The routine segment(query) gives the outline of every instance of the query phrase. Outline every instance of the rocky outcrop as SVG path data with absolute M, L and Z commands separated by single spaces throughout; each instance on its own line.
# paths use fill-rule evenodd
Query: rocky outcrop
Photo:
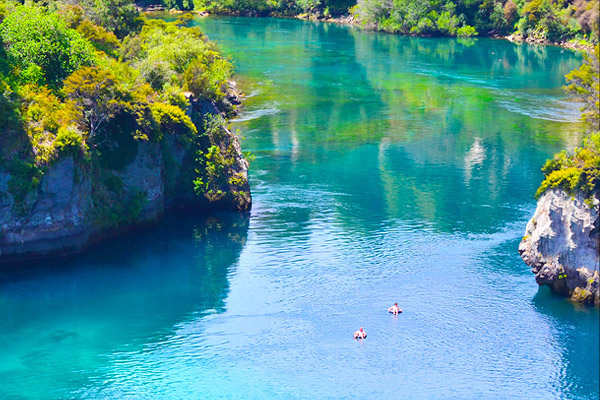
M 218 139 L 209 142 L 206 133 L 199 135 L 206 140 L 205 144 L 179 138 L 166 134 L 161 141 L 141 140 L 133 143 L 131 162 L 119 168 L 109 168 L 74 155 L 64 156 L 45 169 L 40 181 L 27 195 L 24 200 L 16 200 L 10 189 L 11 180 L 16 178 L 5 165 L 0 164 L 0 263 L 42 258 L 80 252 L 93 242 L 140 226 L 157 222 L 169 208 L 179 208 L 209 210 L 217 209 L 250 210 L 251 198 L 247 175 L 248 164 L 242 155 L 237 137 L 222 125 Z M 194 192 L 193 178 L 199 165 L 195 162 L 198 150 L 215 143 L 232 154 L 225 169 L 224 184 L 219 188 L 225 194 L 215 201 Z M 220 113 L 215 105 L 193 100 L 189 112 L 193 120 L 201 121 L 205 115 Z
M 519 246 L 519 253 L 527 265 L 531 267 L 539 285 L 548 285 L 554 292 L 571 297 L 575 301 L 600 306 L 599 259 L 599 206 L 600 202 L 597 194 L 586 202 L 582 195 L 571 196 L 562 189 L 550 189 L 540 197 L 535 214 L 527 225 L 525 234 Z

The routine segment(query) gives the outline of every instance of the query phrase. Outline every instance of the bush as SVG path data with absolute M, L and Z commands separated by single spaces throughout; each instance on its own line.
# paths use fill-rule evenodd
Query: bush
M 72 127 L 61 127 L 58 132 L 54 143 L 54 147 L 60 155 L 65 154 L 76 154 L 82 149 L 83 141 L 82 134 Z
M 20 89 L 23 96 L 22 102 L 24 125 L 28 138 L 33 149 L 34 159 L 36 164 L 41 166 L 47 164 L 55 159 L 57 155 L 55 140 L 60 129 L 64 129 L 71 125 L 73 121 L 73 115 L 66 105 L 54 94 L 47 88 L 34 85 L 28 85 Z
M 84 37 L 89 40 L 96 49 L 105 53 L 112 57 L 117 57 L 120 46 L 120 43 L 115 34 L 108 32 L 105 28 L 92 24 L 89 20 L 84 20 L 77 26 L 76 30 Z
M 26 199 L 29 193 L 36 189 L 39 185 L 44 172 L 32 162 L 16 159 L 11 162 L 9 169 L 11 176 L 8 182 L 8 191 L 12 196 L 14 201 L 13 208 L 14 212 L 20 215 L 25 215 L 28 210 Z
M 578 188 L 582 179 L 582 171 L 575 167 L 557 170 L 553 171 L 547 176 L 538 189 L 535 195 L 538 199 L 547 189 L 561 187 L 571 193 L 575 192 Z
M 474 27 L 467 25 L 463 25 L 463 26 L 458 29 L 457 28 L 456 35 L 458 37 L 468 37 L 477 36 L 478 32 L 476 31 Z
M 87 16 L 94 24 L 99 25 L 105 28 L 116 35 L 120 40 L 130 34 L 139 32 L 144 23 L 144 18 L 137 10 L 132 0 L 84 0 L 80 3 L 82 4 Z
M 505 3 L 503 11 L 504 15 L 504 18 L 506 22 L 509 27 L 512 27 L 518 17 L 518 12 L 516 4 L 511 0 L 509 0 Z
M 154 118 L 159 126 L 161 132 L 176 135 L 191 137 L 198 133 L 196 127 L 182 109 L 176 106 L 162 103 L 153 103 L 150 107 Z
M 143 79 L 151 85 L 154 90 L 159 91 L 176 87 L 180 88 L 185 87 L 197 96 L 218 101 L 223 98 L 226 90 L 225 84 L 233 72 L 233 65 L 218 52 L 216 46 L 205 37 L 199 29 L 180 27 L 175 23 L 167 23 L 163 21 L 149 21 L 138 37 L 133 37 L 126 40 L 122 50 L 123 57 L 131 62 L 139 70 Z
M 21 127 L 22 118 L 18 106 L 18 97 L 1 72 L 0 75 L 0 121 L 2 121 L 2 125 L 0 128 L 0 134 L 9 130 L 19 130 Z
M 571 156 L 566 151 L 556 154 L 554 158 L 546 162 L 542 169 L 546 177 L 536 193 L 536 198 L 542 195 L 547 189 L 560 187 L 572 194 L 582 193 L 588 198 L 598 192 L 600 181 L 600 72 L 599 64 L 600 49 L 597 44 L 593 53 L 585 56 L 582 66 L 566 75 L 568 85 L 565 89 L 583 102 L 582 115 L 582 120 L 587 127 L 588 135 L 584 138 L 582 148 L 576 148 Z
M 584 105 L 581 109 L 583 122 L 587 125 L 588 132 L 600 131 L 600 80 L 599 76 L 600 72 L 600 46 L 596 45 L 592 54 L 584 54 L 584 61 L 581 67 L 566 75 L 566 79 L 568 84 L 565 88 L 570 94 L 582 101 Z
M 22 77 L 25 82 L 44 84 L 54 88 L 59 88 L 66 77 L 81 66 L 94 64 L 94 50 L 91 44 L 74 30 L 67 27 L 65 22 L 56 14 L 46 14 L 40 7 L 30 6 L 18 6 L 14 12 L 10 13 L 0 26 L 0 31 L 8 59 L 23 72 Z
M 120 95 L 115 76 L 109 71 L 95 67 L 84 67 L 74 73 L 65 80 L 64 87 L 64 93 L 70 104 L 76 111 L 77 121 L 81 130 L 88 133 L 91 140 L 93 141 L 97 133 L 104 128 L 108 121 L 124 106 L 119 100 Z

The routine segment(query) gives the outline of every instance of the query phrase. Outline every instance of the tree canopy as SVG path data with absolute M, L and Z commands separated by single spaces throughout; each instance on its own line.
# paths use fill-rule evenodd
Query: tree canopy
M 47 12 L 39 7 L 27 5 L 16 7 L 4 20 L 0 26 L 0 33 L 7 59 L 17 68 L 23 82 L 28 83 L 46 84 L 53 87 L 58 87 L 67 76 L 80 67 L 93 64 L 95 56 L 93 46 L 76 31 L 68 28 L 65 22 L 59 15 Z

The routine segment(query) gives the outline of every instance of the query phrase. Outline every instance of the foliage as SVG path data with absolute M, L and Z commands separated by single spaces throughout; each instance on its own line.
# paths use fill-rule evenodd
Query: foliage
M 160 91 L 170 87 L 187 88 L 197 96 L 217 101 L 223 99 L 225 90 L 224 84 L 233 72 L 233 65 L 219 53 L 216 45 L 208 40 L 198 28 L 189 28 L 180 26 L 179 22 L 169 23 L 158 20 L 151 20 L 146 24 L 139 35 L 126 39 L 122 51 L 124 59 L 130 61 L 135 68 L 139 70 L 142 78 L 151 85 L 154 90 Z
M 597 44 L 594 54 L 586 55 L 583 65 L 566 76 L 569 85 L 564 88 L 569 92 L 573 94 L 584 103 L 582 110 L 582 119 L 587 127 L 588 136 L 584 138 L 582 147 L 575 148 L 573 154 L 569 155 L 564 151 L 558 154 L 552 159 L 547 161 L 542 170 L 545 176 L 544 180 L 536 193 L 536 198 L 540 196 L 550 188 L 561 188 L 572 194 L 581 193 L 588 198 L 597 194 L 600 187 L 600 114 L 599 86 L 600 74 L 598 67 L 599 47 Z
M 478 35 L 477 30 L 472 26 L 467 24 L 465 15 L 459 12 L 456 5 L 450 1 L 445 3 L 426 0 L 395 0 L 391 2 L 380 0 L 366 0 L 353 9 L 354 16 L 365 25 L 371 24 L 382 30 L 413 35 L 438 35 L 467 37 Z
M 15 159 L 9 165 L 10 178 L 8 182 L 8 190 L 14 200 L 13 210 L 19 215 L 24 215 L 28 210 L 26 199 L 29 193 L 38 187 L 44 172 L 32 162 Z
M 86 16 L 85 10 L 79 5 L 60 5 L 58 10 L 65 20 L 69 28 L 74 29 L 84 37 L 89 40 L 96 50 L 103 52 L 113 57 L 117 57 L 120 46 L 120 42 L 114 33 L 108 31 L 103 27 L 92 23 Z
M 9 172 L 8 192 L 13 196 L 15 212 L 25 216 L 46 169 L 63 157 L 74 156 L 80 173 L 85 173 L 91 181 L 96 216 L 115 225 L 132 222 L 139 216 L 147 199 L 147 193 L 125 186 L 117 171 L 124 169 L 136 159 L 140 141 L 162 141 L 166 135 L 176 138 L 176 145 L 186 148 L 185 160 L 192 162 L 197 150 L 205 153 L 200 166 L 210 187 L 205 198 L 218 199 L 232 186 L 246 184 L 245 176 L 235 177 L 229 169 L 237 156 L 230 137 L 224 133 L 225 120 L 219 116 L 200 134 L 188 111 L 190 106 L 188 91 L 223 110 L 227 81 L 233 73 L 233 66 L 198 28 L 187 28 L 186 16 L 173 23 L 142 19 L 130 0 L 60 0 L 22 5 L 5 0 L 0 1 L 0 168 Z M 192 193 L 193 165 L 175 178 Z
M 119 110 L 122 106 L 118 99 L 119 95 L 116 79 L 113 74 L 109 71 L 95 67 L 84 67 L 75 72 L 65 80 L 64 91 L 65 95 L 69 102 L 77 112 L 78 116 L 78 122 L 82 130 L 88 133 L 91 140 L 94 140 L 94 137 Z
M 5 77 L 4 77 L 0 71 L 0 120 L 2 123 L 4 130 L 16 130 L 20 129 L 21 123 L 21 117 L 18 105 L 19 101 L 18 97 Z
M 57 14 L 47 13 L 39 7 L 26 5 L 18 7 L 6 17 L 0 26 L 0 32 L 8 60 L 17 68 L 23 81 L 31 83 L 45 84 L 55 88 L 60 86 L 64 78 L 81 66 L 90 65 L 94 62 L 94 49 L 90 43 L 74 30 L 67 27 L 65 22 Z
M 584 197 L 592 196 L 597 189 L 600 181 L 600 133 L 596 132 L 585 138 L 583 147 L 575 149 L 574 154 L 570 156 L 565 152 L 555 155 L 554 159 L 548 160 L 542 169 L 546 177 L 536 192 L 536 198 L 539 198 L 547 189 L 554 188 L 561 188 L 572 194 L 579 193 L 583 193 Z
M 209 50 L 200 58 L 198 58 L 189 64 L 184 73 L 183 78 L 185 87 L 196 96 L 219 101 L 223 99 L 227 90 L 226 83 L 232 74 L 232 66 L 230 62 L 220 57 L 216 51 Z
M 516 30 L 521 36 L 558 41 L 570 38 L 586 38 L 598 43 L 598 0 L 577 0 L 573 3 L 562 0 L 532 0 L 528 2 L 521 0 L 471 0 L 464 2 L 421 0 L 364 0 L 351 10 L 354 16 L 365 25 L 392 32 L 419 35 L 475 36 L 478 32 L 485 34 L 507 34 Z
M 583 102 L 582 113 L 582 120 L 587 126 L 589 132 L 600 131 L 600 46 L 596 45 L 593 53 L 584 55 L 584 61 L 581 67 L 566 75 L 567 83 L 566 90 L 577 98 Z
M 144 24 L 144 18 L 137 10 L 133 0 L 82 0 L 77 1 L 82 7 L 87 18 L 94 24 L 102 27 L 115 34 L 117 38 L 121 39 L 130 34 L 138 32 Z
M 33 148 L 34 158 L 36 165 L 41 166 L 47 164 L 56 159 L 58 155 L 55 142 L 58 133 L 61 129 L 65 129 L 71 125 L 74 117 L 72 112 L 69 107 L 47 88 L 34 85 L 28 85 L 21 89 L 22 97 L 22 114 L 24 118 L 24 126 L 28 137 Z
M 223 197 L 225 192 L 221 188 L 226 182 L 226 177 L 225 173 L 227 160 L 222 154 L 218 146 L 213 145 L 205 152 L 199 149 L 197 161 L 200 167 L 196 171 L 200 174 L 194 181 L 194 189 L 196 193 L 204 195 L 211 201 L 216 201 Z
M 235 162 L 235 152 L 231 142 L 224 141 L 224 119 L 220 116 L 207 116 L 204 121 L 204 134 L 209 140 L 209 146 L 207 150 L 198 149 L 196 161 L 197 163 L 196 173 L 197 175 L 193 182 L 196 195 L 203 196 L 212 202 L 220 200 L 224 197 L 229 186 L 237 184 L 237 182 L 230 182 L 230 170 Z
M 197 134 L 198 132 L 196 127 L 190 119 L 181 108 L 173 105 L 162 103 L 153 103 L 151 106 L 152 115 L 160 127 L 160 131 L 168 134 L 186 137 L 191 137 Z
M 356 4 L 356 0 L 194 0 L 194 8 L 198 10 L 205 10 L 211 12 L 220 13 L 250 15 L 297 15 L 303 13 L 307 13 L 326 16 L 344 14 L 348 12 L 348 9 Z
M 81 150 L 83 143 L 83 139 L 81 133 L 73 127 L 61 127 L 58 132 L 55 139 L 54 146 L 58 154 L 74 154 Z
M 104 52 L 113 57 L 117 57 L 120 46 L 120 43 L 115 34 L 109 32 L 103 27 L 95 25 L 88 20 L 84 20 L 77 26 L 76 30 L 84 37 L 89 40 L 94 47 L 99 51 Z

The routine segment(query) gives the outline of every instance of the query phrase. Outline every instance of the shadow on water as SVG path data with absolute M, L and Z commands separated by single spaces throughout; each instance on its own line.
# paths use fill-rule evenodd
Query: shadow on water
M 78 386 L 94 376 L 112 354 L 120 352 L 142 352 L 146 346 L 168 340 L 178 324 L 188 319 L 222 311 L 229 286 L 228 278 L 236 264 L 246 241 L 249 219 L 245 214 L 223 213 L 199 217 L 171 216 L 158 226 L 150 230 L 112 240 L 73 260 L 55 261 L 20 272 L 3 270 L 0 276 L 0 340 L 4 347 L 0 355 L 0 397 L 17 396 L 38 397 L 35 387 L 54 387 L 57 392 Z M 13 392 L 12 388 L 30 388 L 28 393 Z
M 552 293 L 548 287 L 544 286 L 539 288 L 538 292 L 533 299 L 533 305 L 540 314 L 546 316 L 550 321 L 552 326 L 556 327 L 553 336 L 554 343 L 549 343 L 548 345 L 560 350 L 562 358 L 561 375 L 556 383 L 557 390 L 565 394 L 566 398 L 575 399 L 589 399 L 597 397 L 600 384 L 600 361 L 597 357 L 600 351 L 600 327 L 598 320 L 600 310 L 596 308 L 573 303 L 561 296 Z

